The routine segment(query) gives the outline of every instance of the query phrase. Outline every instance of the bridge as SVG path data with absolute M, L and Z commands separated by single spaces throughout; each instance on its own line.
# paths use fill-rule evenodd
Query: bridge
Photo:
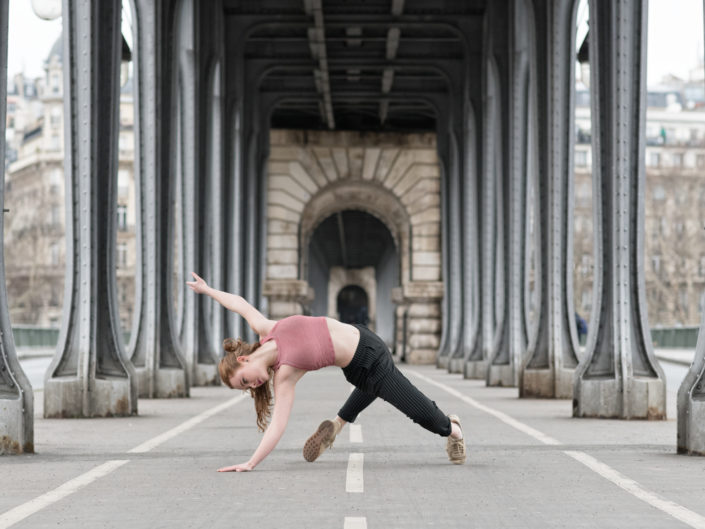
M 218 526 L 264 521 L 273 526 L 563 526 L 579 523 L 589 526 L 705 527 L 699 483 L 705 451 L 705 337 L 702 328 L 688 365 L 676 366 L 657 357 L 646 312 L 644 273 L 644 159 L 646 7 L 640 0 L 589 1 L 589 33 L 576 42 L 576 0 L 373 0 L 362 2 L 307 0 L 130 0 L 133 49 L 121 37 L 121 1 L 63 1 L 67 265 L 64 310 L 56 352 L 31 382 L 14 344 L 4 281 L 0 282 L 0 432 L 3 472 L 0 527 L 39 527 L 56 524 Z M 321 417 L 334 414 L 349 388 L 335 370 L 312 373 L 303 379 L 289 430 L 279 449 L 251 475 L 217 475 L 212 470 L 249 453 L 258 441 L 249 400 L 219 387 L 216 368 L 223 336 L 254 337 L 241 320 L 183 288 L 189 271 L 200 271 L 214 287 L 240 293 L 276 320 L 289 314 L 358 315 L 363 306 L 371 326 L 391 345 L 403 371 L 446 411 L 464 418 L 470 463 L 460 469 L 445 462 L 442 441 L 419 431 L 384 404 L 376 404 L 313 466 L 302 461 L 299 447 Z M 575 60 L 590 62 L 596 263 L 592 318 L 584 348 L 580 344 L 574 318 L 572 272 Z M 132 61 L 135 78 L 138 267 L 135 318 L 129 341 L 124 340 L 116 311 L 115 245 L 120 65 Z M 7 5 L 0 7 L 0 92 L 6 96 Z

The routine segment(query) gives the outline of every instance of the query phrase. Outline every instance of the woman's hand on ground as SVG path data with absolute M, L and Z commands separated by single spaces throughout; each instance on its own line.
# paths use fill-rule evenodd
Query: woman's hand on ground
M 248 472 L 254 469 L 254 467 L 251 463 L 247 462 L 248 463 L 244 463 L 231 466 L 225 467 L 218 469 L 218 472 Z
M 187 280 L 186 284 L 195 292 L 201 294 L 206 292 L 208 288 L 207 283 L 200 277 L 196 273 L 192 272 L 192 275 L 195 281 L 189 282 Z

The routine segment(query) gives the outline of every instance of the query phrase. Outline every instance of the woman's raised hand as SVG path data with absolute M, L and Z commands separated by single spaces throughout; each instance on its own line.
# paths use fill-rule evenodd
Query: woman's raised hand
M 192 275 L 195 281 L 189 282 L 187 280 L 186 284 L 195 292 L 200 294 L 207 292 L 208 286 L 204 280 L 192 271 Z

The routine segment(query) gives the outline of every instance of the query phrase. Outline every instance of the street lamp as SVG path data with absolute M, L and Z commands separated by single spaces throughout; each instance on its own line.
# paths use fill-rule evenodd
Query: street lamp
M 62 0 L 31 0 L 32 9 L 37 16 L 45 20 L 53 20 L 61 16 L 62 8 Z

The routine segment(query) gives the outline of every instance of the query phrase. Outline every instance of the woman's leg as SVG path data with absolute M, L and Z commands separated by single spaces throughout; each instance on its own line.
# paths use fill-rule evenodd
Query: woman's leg
M 347 422 L 351 423 L 355 422 L 357 416 L 375 400 L 376 396 L 364 392 L 357 388 L 355 388 L 346 401 L 338 413 L 338 417 Z
M 380 381 L 376 390 L 376 395 L 397 408 L 419 425 L 432 432 L 448 438 L 453 433 L 455 438 L 460 434 L 454 430 L 450 420 L 437 406 L 435 402 L 431 400 L 413 385 L 396 367 L 392 366 L 389 373 Z

